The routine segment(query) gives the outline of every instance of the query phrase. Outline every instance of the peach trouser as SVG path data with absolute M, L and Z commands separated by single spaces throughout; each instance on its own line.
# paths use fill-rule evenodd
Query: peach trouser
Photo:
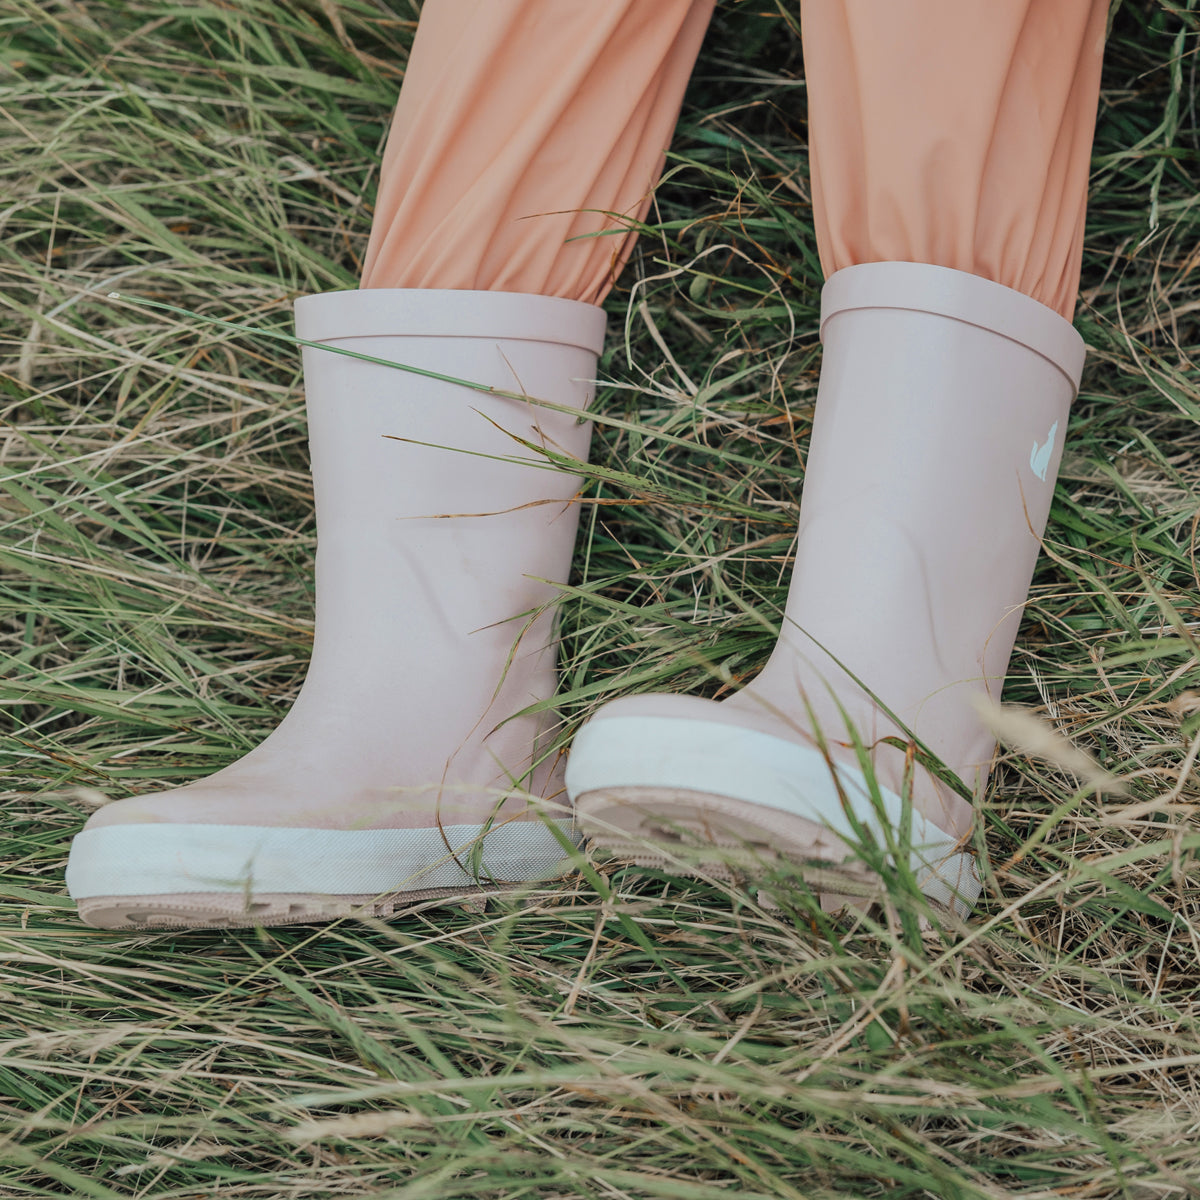
M 426 0 L 387 147 L 362 286 L 488 289 L 540 293 L 599 303 L 633 246 L 632 224 L 644 217 L 715 0 Z M 972 272 L 1026 293 L 1070 318 L 1078 286 L 1088 170 L 1098 93 L 1108 0 L 803 0 L 801 10 L 808 95 L 813 206 L 818 246 L 825 274 L 856 263 L 895 260 L 923 262 Z

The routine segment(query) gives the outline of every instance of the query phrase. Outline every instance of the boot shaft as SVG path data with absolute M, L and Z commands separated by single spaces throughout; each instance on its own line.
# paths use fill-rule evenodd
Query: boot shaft
M 980 726 L 968 693 L 983 691 L 998 699 L 1047 520 L 1067 422 L 1083 359 L 1083 340 L 1059 314 L 1021 294 L 971 275 L 921 264 L 882 263 L 850 268 L 831 277 L 822 298 L 823 365 L 802 497 L 797 558 L 778 656 L 800 655 L 826 673 L 833 669 L 808 634 L 878 693 L 929 745 L 946 747 L 958 759 L 964 745 L 974 745 L 970 760 L 990 753 L 990 739 Z

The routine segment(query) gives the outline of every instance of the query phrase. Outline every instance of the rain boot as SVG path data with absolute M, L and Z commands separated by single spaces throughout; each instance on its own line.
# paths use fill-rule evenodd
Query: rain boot
M 543 296 L 480 291 L 370 289 L 310 296 L 296 302 L 297 334 L 311 343 L 303 352 L 318 536 L 315 640 L 304 688 L 280 726 L 254 751 L 206 779 L 172 790 L 112 802 L 94 813 L 72 845 L 66 881 L 84 922 L 102 928 L 204 927 L 305 922 L 359 913 L 387 916 L 416 899 L 459 896 L 558 874 L 565 857 L 561 837 L 574 837 L 558 756 L 547 755 L 556 720 L 548 705 L 555 688 L 554 581 L 566 581 L 578 519 L 576 462 L 585 462 L 591 428 L 585 418 L 604 326 L 604 313 L 592 305 Z
M 823 364 L 803 490 L 794 570 L 778 643 L 762 672 L 741 691 L 722 701 L 666 695 L 623 698 L 601 708 L 576 734 L 566 780 L 582 827 L 597 845 L 647 864 L 661 863 L 689 842 L 713 849 L 709 869 L 758 868 L 782 855 L 799 862 L 841 864 L 845 878 L 879 875 L 859 868 L 874 849 L 906 859 L 925 895 L 965 915 L 981 890 L 972 855 L 964 851 L 978 798 L 995 748 L 973 698 L 999 696 L 1047 519 L 1068 416 L 1085 357 L 1082 340 L 1066 319 L 1024 294 L 968 273 L 922 264 L 887 262 L 852 266 L 831 275 L 822 293 Z

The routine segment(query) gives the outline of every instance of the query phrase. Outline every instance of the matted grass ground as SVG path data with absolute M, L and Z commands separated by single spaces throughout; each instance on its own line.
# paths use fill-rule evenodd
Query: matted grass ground
M 577 1198 L 1200 1197 L 1200 786 L 1200 584 L 1195 555 L 1200 474 L 1200 164 L 1196 80 L 1200 17 L 1192 1 L 1129 0 L 1117 11 L 1103 87 L 1079 325 L 1092 350 L 1008 694 L 1125 782 L 1126 795 L 1096 794 L 1053 757 L 1005 754 L 978 827 L 985 895 L 973 920 L 920 931 L 903 890 L 868 920 L 830 922 L 798 884 L 780 884 L 774 909 L 751 893 L 619 867 L 483 915 L 429 908 L 391 925 L 155 936 L 100 933 L 79 926 L 61 884 L 67 844 L 98 792 L 116 797 L 209 773 L 264 737 L 298 690 L 310 644 L 313 534 L 297 356 L 281 341 L 296 294 L 355 285 L 383 136 L 415 24 L 414 3 L 260 0 L 0 0 L 0 329 L 4 817 L 0 837 L 0 1197 Z M 726 0 L 693 84 L 653 228 L 615 295 L 592 483 L 573 585 L 564 598 L 566 708 L 574 724 L 605 698 L 652 687 L 715 694 L 763 663 L 783 596 L 819 357 L 814 325 L 820 280 L 808 204 L 803 80 L 795 5 Z M 105 298 L 114 290 L 257 326 L 257 337 Z

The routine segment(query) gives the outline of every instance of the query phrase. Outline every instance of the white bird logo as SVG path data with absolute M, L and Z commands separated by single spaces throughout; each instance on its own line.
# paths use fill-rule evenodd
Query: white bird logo
M 1034 473 L 1040 480 L 1045 481 L 1058 427 L 1058 421 L 1050 427 L 1045 443 L 1040 446 L 1035 439 L 1030 456 L 1030 466 Z

